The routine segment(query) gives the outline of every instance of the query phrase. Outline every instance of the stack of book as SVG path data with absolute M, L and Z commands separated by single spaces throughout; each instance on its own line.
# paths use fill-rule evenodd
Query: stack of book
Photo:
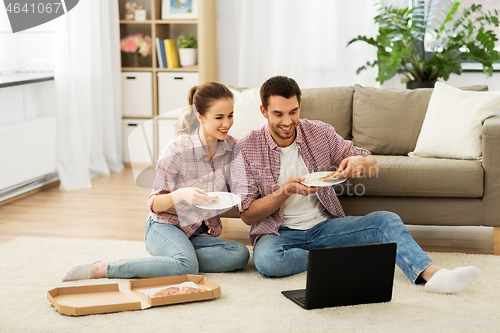
M 156 38 L 156 47 L 158 62 L 158 66 L 161 68 L 179 68 L 180 66 L 179 61 L 179 57 L 177 52 L 176 41 L 171 39 L 164 39 Z

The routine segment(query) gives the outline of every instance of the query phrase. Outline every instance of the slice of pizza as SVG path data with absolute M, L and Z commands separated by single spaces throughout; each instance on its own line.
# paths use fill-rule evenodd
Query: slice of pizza
M 179 294 L 181 293 L 180 289 L 177 287 L 168 287 L 157 292 L 151 296 L 153 298 L 169 296 Z
M 329 174 L 325 176 L 318 179 L 318 181 L 325 181 L 335 177 L 341 173 L 341 171 L 336 171 L 334 172 Z
M 203 289 L 192 287 L 185 287 L 182 289 L 182 293 L 195 293 L 205 291 L 207 291 L 207 289 Z

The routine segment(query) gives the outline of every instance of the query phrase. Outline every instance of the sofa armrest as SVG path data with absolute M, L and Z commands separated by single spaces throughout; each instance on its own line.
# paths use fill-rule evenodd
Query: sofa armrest
M 483 167 L 485 171 L 483 205 L 483 222 L 485 226 L 491 226 L 500 227 L 500 219 L 497 217 L 500 216 L 500 113 L 490 118 L 486 119 L 483 125 L 482 138 Z

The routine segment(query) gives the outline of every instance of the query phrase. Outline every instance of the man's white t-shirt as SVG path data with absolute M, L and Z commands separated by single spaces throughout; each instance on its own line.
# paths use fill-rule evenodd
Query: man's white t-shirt
M 312 228 L 313 226 L 326 220 L 329 216 L 316 194 L 305 196 L 297 194 L 293 194 L 284 202 L 284 222 L 283 226 L 294 229 L 305 230 Z M 309 173 L 307 168 L 299 153 L 295 140 L 289 147 L 281 148 L 281 158 L 280 175 L 277 182 L 280 187 L 284 185 L 292 176 L 303 176 Z

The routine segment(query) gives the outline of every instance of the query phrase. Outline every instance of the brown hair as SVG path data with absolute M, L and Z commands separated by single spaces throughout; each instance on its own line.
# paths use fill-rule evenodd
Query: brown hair
M 204 116 L 208 109 L 213 105 L 215 101 L 228 98 L 234 101 L 233 93 L 223 84 L 216 82 L 207 82 L 199 86 L 193 86 L 188 93 L 188 108 L 184 111 L 185 113 L 181 121 L 181 123 L 175 134 L 177 136 L 183 134 L 189 134 L 194 132 L 199 125 L 199 122 L 196 116 L 197 111 L 202 116 Z
M 288 99 L 295 95 L 300 106 L 301 98 L 301 92 L 300 88 L 297 83 L 294 79 L 283 76 L 275 76 L 270 78 L 261 86 L 260 91 L 260 96 L 263 107 L 267 109 L 269 101 L 269 96 L 281 96 Z

